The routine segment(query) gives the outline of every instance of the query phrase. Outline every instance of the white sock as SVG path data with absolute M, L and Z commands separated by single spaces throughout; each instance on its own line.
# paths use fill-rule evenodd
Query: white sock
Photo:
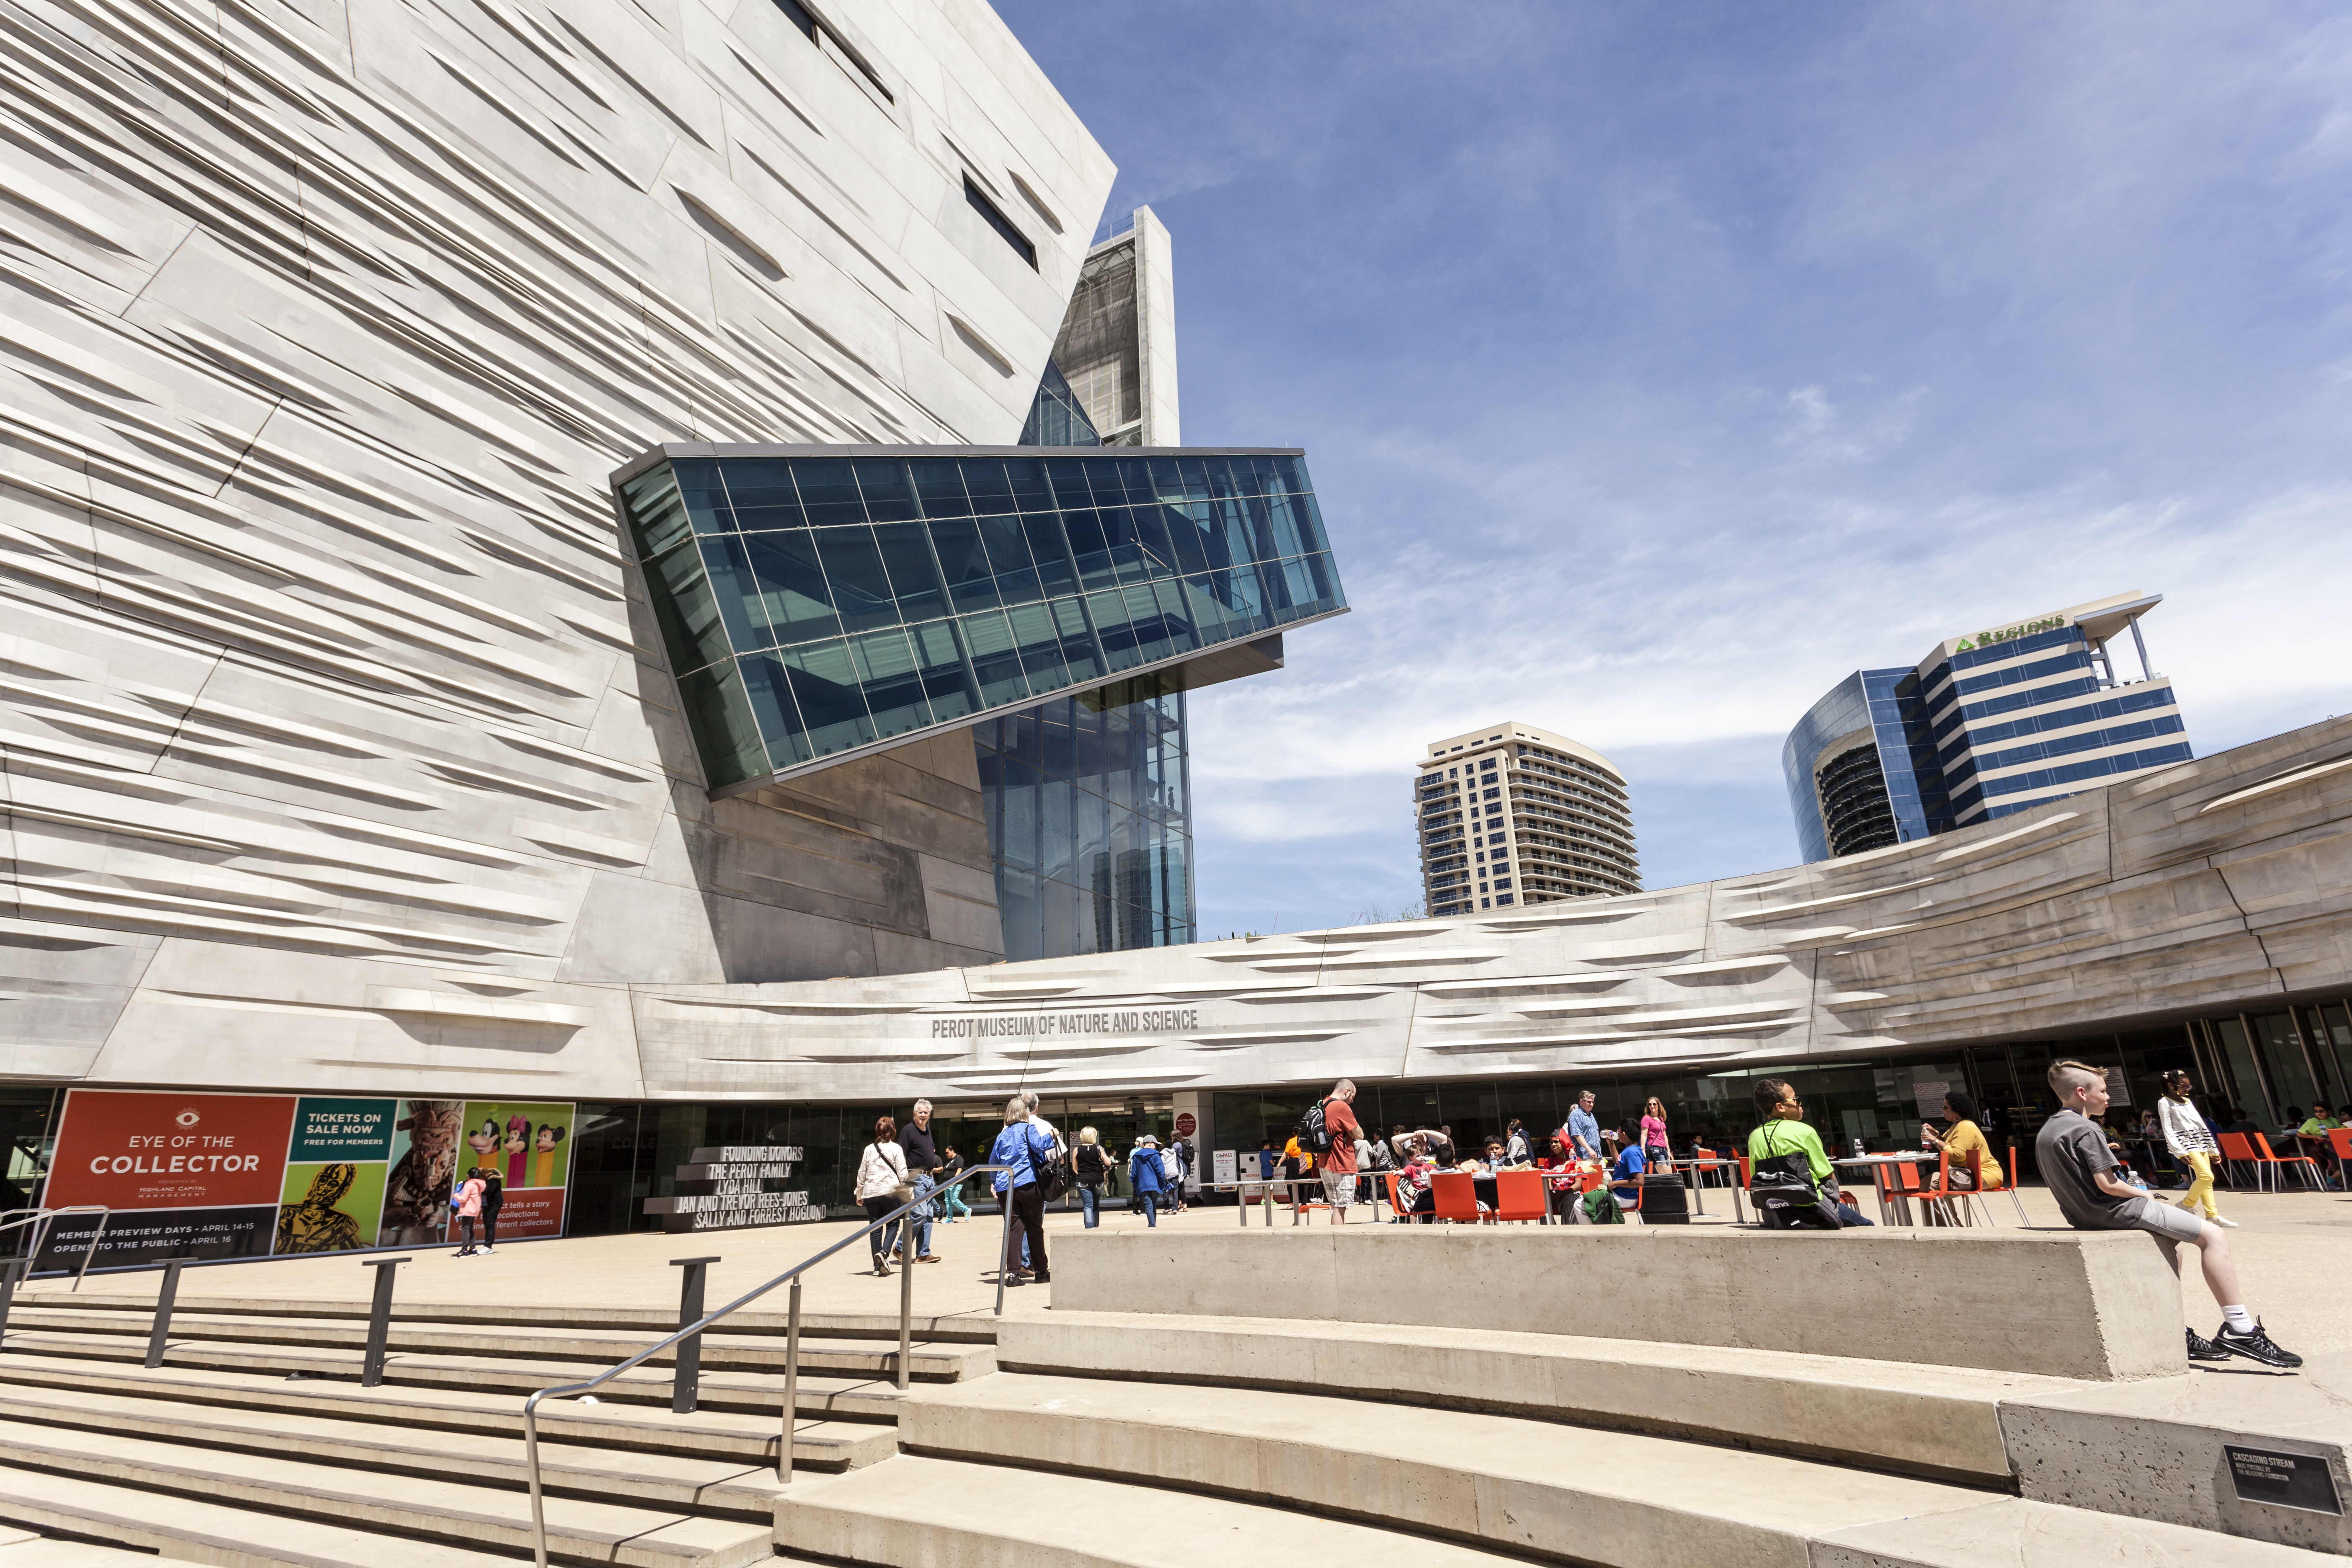
M 2232 1331 L 2242 1333 L 2251 1333 L 2256 1327 L 2255 1320 L 2242 1305 L 2223 1305 L 2222 1310 L 2226 1326 Z

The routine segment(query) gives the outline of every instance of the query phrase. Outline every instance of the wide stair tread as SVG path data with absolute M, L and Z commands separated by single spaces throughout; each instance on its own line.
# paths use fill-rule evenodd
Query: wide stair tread
M 138 1564 L 152 1564 L 157 1559 L 151 1553 L 42 1535 L 29 1531 L 0 1523 L 0 1568 L 132 1568 Z
M 126 1369 L 114 1363 L 41 1358 L 0 1363 L 0 1405 L 20 1399 L 53 1401 L 83 1394 L 182 1403 L 205 1419 L 231 1420 L 244 1411 L 307 1415 L 364 1424 L 372 1429 L 522 1434 L 521 1401 L 512 1394 L 386 1384 L 372 1389 L 320 1377 L 288 1381 L 282 1374 L 206 1371 L 172 1366 Z M 776 1409 L 752 1413 L 703 1407 L 681 1416 L 664 1404 L 582 1403 L 573 1397 L 542 1401 L 538 1419 L 541 1436 L 594 1445 L 772 1464 L 780 1423 Z M 821 1405 L 830 1393 L 803 1380 L 794 1434 L 795 1464 L 836 1467 L 872 1463 L 896 1451 L 895 1422 L 824 1420 Z
M 520 1319 L 542 1326 L 659 1336 L 676 1329 L 675 1309 L 516 1302 L 509 1305 L 395 1300 L 390 1316 L 394 1323 L 460 1324 L 507 1328 Z M 366 1321 L 372 1310 L 366 1301 L 197 1295 L 184 1288 L 176 1301 L 179 1310 L 221 1315 Z M 143 1321 L 153 1311 L 155 1297 L 27 1289 L 16 1298 L 23 1307 L 97 1314 L 131 1314 Z M 896 1312 L 803 1312 L 802 1328 L 805 1336 L 896 1340 L 899 1326 Z M 997 1320 L 984 1308 L 957 1313 L 912 1316 L 912 1331 L 918 1339 L 946 1342 L 993 1344 Z M 786 1312 L 751 1307 L 725 1318 L 709 1332 L 783 1334 L 789 1320 Z
M 110 1542 L 165 1558 L 217 1564 L 228 1568 L 513 1568 L 514 1557 L 438 1542 L 381 1534 L 358 1526 L 319 1521 L 186 1497 L 161 1499 L 152 1491 L 81 1476 L 65 1476 L 0 1464 L 0 1522 Z M 29 1568 L 70 1568 L 83 1560 L 61 1556 L 55 1565 L 34 1559 Z M 0 1551 L 0 1568 L 18 1568 L 15 1555 Z
M 1516 1416 L 1419 1406 L 1375 1407 L 1337 1395 L 1008 1373 L 910 1405 L 900 1438 L 909 1452 L 983 1455 L 1001 1461 L 1089 1471 L 1246 1498 L 1279 1494 L 1318 1512 L 1362 1515 L 1422 1530 L 1471 1536 L 1501 1550 L 1537 1552 L 1610 1563 L 1637 1560 L 1645 1541 L 1683 1540 L 1690 1561 L 1804 1562 L 1804 1538 L 1820 1531 L 1965 1509 L 1987 1500 L 1988 1490 L 1802 1458 Z
M 646 1348 L 646 1338 L 532 1323 L 491 1326 L 393 1324 L 386 1343 L 394 1351 L 449 1355 L 621 1361 Z M 168 1339 L 309 1348 L 363 1348 L 368 1332 L 364 1321 L 320 1321 L 182 1310 L 174 1311 Z M 16 1329 L 47 1335 L 77 1335 L 144 1348 L 152 1324 L 135 1316 L 21 1308 L 11 1315 L 11 1343 Z M 897 1343 L 870 1339 L 817 1337 L 803 1334 L 799 1363 L 805 1370 L 896 1370 Z M 706 1368 L 755 1369 L 783 1365 L 787 1341 L 782 1333 L 705 1335 L 701 1361 Z M 986 1345 L 923 1343 L 918 1341 L 910 1351 L 909 1370 L 918 1378 L 939 1379 L 980 1375 L 994 1369 L 993 1349 Z M 649 1358 L 649 1364 L 667 1365 L 676 1356 L 673 1349 Z
M 544 1388 L 587 1380 L 610 1370 L 610 1363 L 537 1361 L 515 1367 L 487 1359 L 437 1357 L 409 1352 L 389 1356 L 384 1372 L 387 1385 L 456 1392 L 504 1391 L 511 1399 Z M 160 1372 L 195 1369 L 215 1373 L 240 1373 L 259 1377 L 357 1380 L 362 1368 L 362 1351 L 330 1349 L 279 1350 L 173 1340 Z M 7 1351 L 35 1353 L 0 1357 L 0 1382 L 39 1382 L 49 1365 L 139 1367 L 144 1356 L 143 1343 L 114 1347 L 87 1337 L 16 1333 L 7 1335 Z M 795 1391 L 798 1413 L 840 1419 L 892 1422 L 908 1396 L 884 1377 L 814 1374 L 803 1369 Z M 704 1370 L 699 1384 L 702 1408 L 772 1413 L 781 1408 L 782 1373 L 730 1373 Z M 619 1374 L 594 1391 L 605 1406 L 623 1402 L 668 1405 L 674 1379 L 667 1371 L 640 1367 Z
M 520 1436 L 483 1431 L 388 1428 L 362 1417 L 231 1410 L 152 1397 L 52 1390 L 34 1398 L 0 1391 L 0 1422 L 133 1436 L 207 1449 L 333 1462 L 434 1478 L 457 1474 L 476 1482 L 527 1485 L 526 1447 Z M 642 1446 L 663 1436 L 649 1422 L 618 1436 L 628 1447 L 557 1440 L 542 1421 L 540 1449 L 544 1487 L 685 1509 L 721 1510 L 766 1518 L 777 1491 L 772 1430 L 748 1456 L 683 1455 Z M 866 1429 L 888 1447 L 877 1458 L 895 1450 L 895 1439 L 877 1428 Z
M 14 1469 L 99 1479 L 149 1490 L 412 1536 L 509 1550 L 528 1549 L 531 1541 L 530 1500 L 520 1490 L 479 1484 L 460 1475 L 424 1478 L 282 1455 L 259 1467 L 246 1458 L 144 1437 L 0 1420 L 0 1447 Z M 738 1568 L 769 1554 L 769 1526 L 698 1516 L 673 1508 L 553 1496 L 544 1501 L 551 1551 L 565 1555 L 646 1568 Z
M 1202 1561 L 1286 1561 L 1313 1558 L 1359 1568 L 1495 1568 L 1524 1559 L 1264 1505 L 1077 1476 L 904 1457 L 885 1465 L 796 1487 L 777 1510 L 776 1544 L 790 1561 L 821 1560 L 888 1568 L 1194 1568 Z

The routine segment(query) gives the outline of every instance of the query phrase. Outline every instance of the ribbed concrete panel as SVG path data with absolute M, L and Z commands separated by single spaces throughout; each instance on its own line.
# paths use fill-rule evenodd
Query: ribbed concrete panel
M 991 12 L 969 2 L 825 8 L 874 80 L 831 35 L 812 40 L 772 4 L 236 2 L 0 4 L 0 929 L 1 1072 L 79 1073 L 161 941 L 198 946 L 222 993 L 363 1011 L 373 1020 L 335 1061 L 469 1033 L 530 1057 L 557 1025 L 369 1003 L 387 965 L 514 977 L 715 981 L 872 973 L 888 963 L 985 963 L 1003 949 L 957 901 L 935 941 L 931 905 L 989 863 L 970 750 L 871 760 L 888 801 L 846 816 L 779 800 L 709 803 L 604 480 L 622 459 L 662 441 L 1005 442 L 1019 430 L 1112 174 L 1108 159 Z M 964 201 L 967 175 L 1056 209 L 1029 266 Z

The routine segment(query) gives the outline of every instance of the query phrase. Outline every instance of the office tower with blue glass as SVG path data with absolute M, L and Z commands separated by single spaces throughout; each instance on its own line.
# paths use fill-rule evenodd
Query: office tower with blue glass
M 1812 706 L 1783 743 L 1784 775 L 1803 859 L 1815 861 L 1861 853 L 2000 817 L 2191 759 L 2170 678 L 2154 674 L 2140 621 L 2163 597 L 2135 591 L 1943 640 L 1915 666 L 1855 670 Z M 2116 643 L 2128 639 L 2131 662 L 2118 660 Z

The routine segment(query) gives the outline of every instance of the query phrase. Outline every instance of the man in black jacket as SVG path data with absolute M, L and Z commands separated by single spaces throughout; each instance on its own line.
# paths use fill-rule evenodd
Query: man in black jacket
M 937 1184 L 940 1163 L 935 1139 L 929 1128 L 933 1106 L 928 1100 L 916 1100 L 908 1122 L 898 1131 L 898 1141 L 904 1158 L 913 1193 L 920 1205 L 909 1213 L 908 1232 L 914 1237 L 914 1262 L 940 1262 L 930 1245 L 933 1208 L 928 1195 Z M 893 1249 L 893 1257 L 904 1258 L 907 1245 L 903 1242 Z

